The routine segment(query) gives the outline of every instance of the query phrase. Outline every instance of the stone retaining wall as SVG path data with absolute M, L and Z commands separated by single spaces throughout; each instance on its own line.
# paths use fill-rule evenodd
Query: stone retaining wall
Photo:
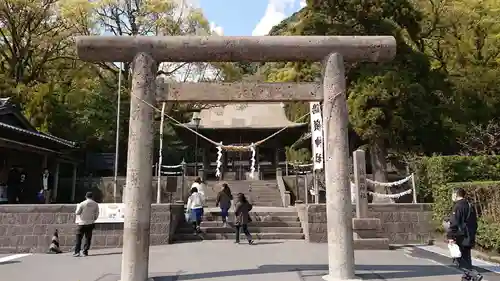
M 435 228 L 432 222 L 432 215 L 431 204 L 369 204 L 369 218 L 380 218 L 382 227 L 378 234 L 379 238 L 388 238 L 390 244 L 427 244 L 433 239 L 433 235 Z M 326 204 L 309 205 L 301 204 L 296 205 L 305 235 L 307 241 L 318 243 L 327 243 L 327 238 L 326 209 Z M 355 206 L 353 206 L 353 217 L 355 217 Z
M 74 212 L 77 205 L 0 205 L 0 252 L 6 253 L 27 252 L 47 252 L 55 229 L 59 230 L 60 245 L 64 252 L 73 249 L 76 229 Z M 178 223 L 184 219 L 183 206 L 174 204 L 152 204 L 150 241 L 151 245 L 169 244 Z M 123 223 L 102 223 L 96 225 L 93 235 L 92 248 L 114 248 L 122 246 L 123 228 Z

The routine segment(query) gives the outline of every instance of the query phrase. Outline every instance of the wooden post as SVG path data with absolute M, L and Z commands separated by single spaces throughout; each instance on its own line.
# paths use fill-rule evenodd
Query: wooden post
M 155 84 L 156 62 L 148 53 L 138 53 L 133 60 L 132 89 L 130 108 L 130 114 L 127 161 L 127 173 L 125 191 L 125 214 L 123 240 L 123 248 L 121 272 L 121 281 L 146 281 L 148 278 L 150 222 L 152 194 L 151 190 L 152 176 L 151 172 L 153 143 L 153 109 L 145 103 L 153 104 L 155 96 Z
M 350 191 L 349 168 L 348 119 L 348 113 L 346 99 L 346 87 L 344 65 L 344 61 L 341 54 L 333 53 L 326 58 L 324 69 L 323 85 L 324 89 L 323 116 L 324 120 L 325 158 L 326 208 L 327 215 L 329 274 L 322 278 L 326 280 L 349 280 L 355 278 L 352 218 L 352 207 Z
M 75 202 L 76 187 L 77 179 L 77 164 L 73 163 L 72 180 L 71 200 L 71 202 Z
M 366 163 L 365 152 L 362 150 L 356 150 L 353 154 L 353 162 L 354 178 L 356 189 L 356 218 L 368 218 L 368 200 L 367 195 L 366 172 Z
M 418 203 L 417 191 L 416 187 L 415 178 L 415 174 L 413 173 L 411 174 L 412 178 L 411 176 L 412 191 L 413 197 L 413 202 L 414 204 Z
M 316 170 L 314 169 L 314 165 L 313 168 L 312 172 L 313 182 L 313 188 L 315 193 L 314 200 L 315 204 L 319 204 L 319 192 L 317 176 Z
M 308 183 L 309 185 L 308 178 L 308 173 L 306 172 L 305 171 L 304 175 L 305 195 L 305 204 L 309 204 L 309 194 Z
M 165 110 L 166 104 L 164 101 L 162 104 L 160 128 L 159 153 L 159 157 L 157 165 L 157 194 L 156 203 L 159 204 L 161 203 L 161 178 L 162 174 L 161 173 L 162 169 L 163 151 L 163 138 L 164 124 Z
M 52 202 L 56 203 L 57 201 L 57 197 L 59 181 L 60 163 L 56 159 L 55 171 L 53 177 L 53 191 L 51 195 L 53 201 Z

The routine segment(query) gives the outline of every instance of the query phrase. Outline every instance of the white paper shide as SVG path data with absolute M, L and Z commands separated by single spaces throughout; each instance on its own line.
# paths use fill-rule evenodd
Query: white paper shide
M 321 110 L 321 106 L 319 102 L 310 102 L 310 114 L 311 134 L 311 138 L 313 158 L 313 169 L 318 170 L 323 169 L 324 162 L 323 135 L 323 126 Z

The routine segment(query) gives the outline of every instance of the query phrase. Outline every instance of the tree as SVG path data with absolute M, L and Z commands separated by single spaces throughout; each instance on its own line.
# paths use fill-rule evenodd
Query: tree
M 163 36 L 175 36 L 196 34 L 201 35 L 212 35 L 208 21 L 204 17 L 200 9 L 194 8 L 181 1 L 163 0 L 127 1 L 117 0 L 97 1 L 75 0 L 64 0 L 61 10 L 64 16 L 72 21 L 82 35 L 110 34 L 118 36 L 156 35 Z M 206 63 L 158 63 L 158 75 L 164 76 L 180 81 L 186 81 L 194 79 L 204 79 L 205 72 L 210 69 Z M 119 69 L 115 63 L 98 63 L 101 68 L 114 73 L 116 78 Z M 124 62 L 123 73 L 125 85 L 130 84 L 130 62 Z
M 467 138 L 467 132 L 475 130 L 476 124 L 486 124 L 500 114 L 500 88 L 498 84 L 500 53 L 500 20 L 497 15 L 500 8 L 498 1 L 486 0 L 465 1 L 461 0 L 421 0 L 415 2 L 425 15 L 422 22 L 423 30 L 419 39 L 415 41 L 419 49 L 430 56 L 432 68 L 441 70 L 446 73 L 452 89 L 449 93 L 444 93 L 443 100 L 450 113 L 447 124 L 454 131 L 455 139 Z M 458 152 L 461 145 L 454 144 Z
M 65 20 L 56 13 L 57 0 L 4 0 L 0 4 L 0 72 L 16 86 L 20 84 L 31 85 L 35 83 L 44 83 L 50 81 L 50 75 L 49 66 L 68 59 L 68 48 L 73 42 L 69 39 L 73 31 Z
M 458 0 L 420 0 L 415 2 L 425 16 L 423 18 L 423 30 L 416 42 L 420 51 L 428 53 L 433 60 L 433 66 L 444 70 L 452 75 L 466 71 L 472 66 L 493 66 L 499 64 L 500 46 L 500 20 L 498 16 L 500 5 L 496 0 L 474 0 L 470 1 Z
M 468 130 L 465 134 L 459 141 L 462 147 L 462 153 L 468 155 L 500 155 L 500 129 L 499 120 L 491 120 L 486 124 L 476 124 L 472 123 Z
M 282 34 L 305 35 L 394 35 L 398 44 L 397 57 L 392 63 L 374 64 L 346 63 L 346 70 L 348 89 L 348 104 L 352 129 L 369 145 L 375 180 L 383 182 L 387 181 L 385 164 L 389 150 L 406 155 L 408 151 L 426 153 L 442 149 L 439 143 L 428 136 L 438 136 L 445 144 L 448 139 L 442 125 L 443 111 L 440 105 L 442 93 L 448 90 L 442 73 L 431 69 L 429 59 L 423 54 L 406 43 L 418 40 L 421 31 L 420 24 L 423 15 L 407 0 L 386 1 L 358 0 L 354 1 L 308 1 L 308 6 L 274 28 L 272 35 Z M 293 63 L 276 64 L 268 73 L 268 79 L 283 81 L 318 81 L 322 67 L 318 64 Z

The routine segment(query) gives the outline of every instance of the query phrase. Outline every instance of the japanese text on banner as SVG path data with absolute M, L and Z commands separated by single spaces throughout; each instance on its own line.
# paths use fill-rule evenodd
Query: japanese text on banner
M 311 132 L 311 136 L 314 170 L 318 170 L 323 169 L 323 160 L 324 162 L 323 155 L 324 150 L 323 147 L 323 126 L 321 110 L 321 106 L 319 102 L 310 102 L 310 112 Z

